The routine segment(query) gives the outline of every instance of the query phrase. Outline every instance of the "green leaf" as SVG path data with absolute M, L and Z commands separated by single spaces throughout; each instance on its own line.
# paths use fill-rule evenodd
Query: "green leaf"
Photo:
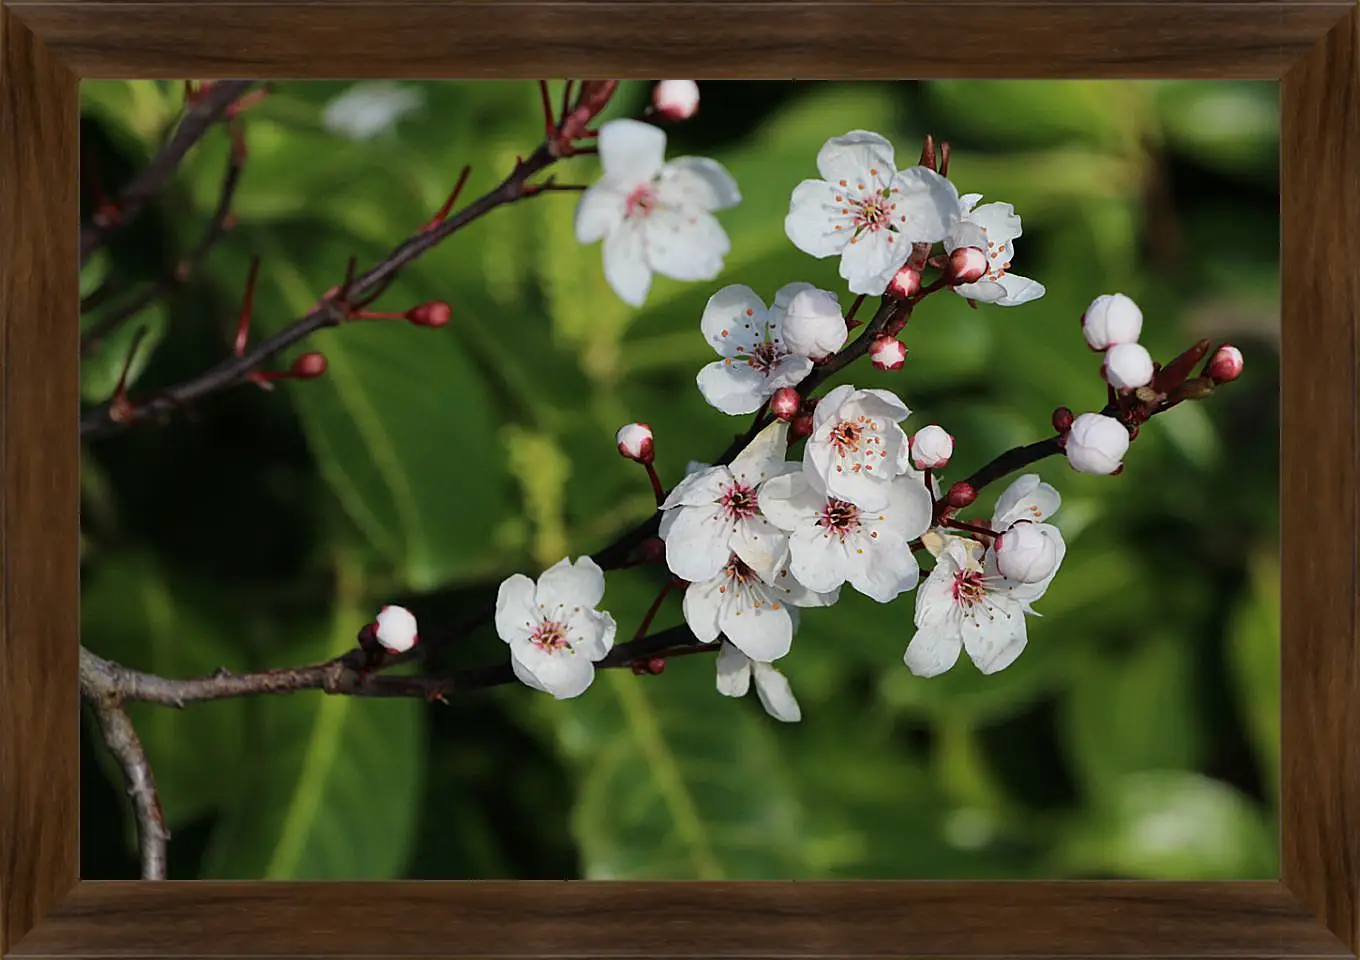
M 1175 771 L 1130 774 L 1121 779 L 1102 803 L 1076 825 L 1055 851 L 1054 866 L 1063 873 L 1163 880 L 1265 879 L 1276 876 L 1279 862 L 1275 829 L 1260 809 L 1228 785 L 1196 773 Z
M 1274 553 L 1263 551 L 1251 559 L 1248 592 L 1237 605 L 1229 624 L 1227 654 L 1240 708 L 1246 717 L 1247 730 L 1257 757 L 1257 765 L 1270 787 L 1270 795 L 1277 798 L 1279 789 L 1281 734 L 1280 635 L 1281 612 L 1279 560 Z
M 565 758 L 578 771 L 579 785 L 572 821 L 586 879 L 776 879 L 808 875 L 802 840 L 806 825 L 779 748 L 782 726 L 762 713 L 753 694 L 741 701 L 720 696 L 715 689 L 714 662 L 709 655 L 674 660 L 661 678 L 639 677 L 620 669 L 598 671 L 592 689 L 576 700 L 557 702 L 525 688 L 514 693 L 549 723 Z M 649 596 L 646 582 L 611 573 L 605 604 L 624 629 L 637 622 Z
M 82 642 L 95 653 L 127 667 L 170 678 L 205 676 L 219 668 L 244 669 L 244 657 L 217 621 L 195 606 L 186 585 L 176 581 L 147 557 L 139 554 L 109 554 L 82 578 Z M 128 703 L 129 714 L 147 752 L 169 827 L 188 823 L 223 805 L 243 759 L 244 702 L 230 700 L 189 705 L 183 710 L 141 703 Z M 121 774 L 112 760 L 101 752 L 113 783 L 121 783 Z
M 206 879 L 380 880 L 402 876 L 414 839 L 424 776 L 427 704 L 422 701 L 364 699 L 310 691 L 250 700 L 251 735 L 246 747 L 251 765 L 235 772 L 241 779 L 229 812 L 215 828 L 205 855 L 202 876 Z M 356 626 L 366 618 L 343 598 L 333 623 L 310 644 L 289 644 L 288 656 L 315 663 L 353 648 Z
M 97 348 L 81 360 L 81 398 L 88 403 L 101 403 L 111 398 L 131 355 L 125 386 L 130 389 L 144 372 L 157 348 L 164 339 L 168 326 L 168 311 L 162 301 L 150 304 L 133 317 L 123 321 L 117 329 L 102 339 Z M 111 309 L 117 309 L 121 305 L 116 301 L 82 318 L 82 330 L 91 329 Z M 132 352 L 135 343 L 137 352 Z
M 1079 680 L 1072 685 L 1064 702 L 1062 722 L 1064 737 L 1075 772 L 1090 790 L 1100 791 L 1122 782 L 1123 775 L 1148 770 L 1194 769 L 1200 761 L 1206 733 L 1195 710 L 1196 694 L 1192 658 L 1195 648 L 1177 633 L 1158 633 L 1147 637 L 1123 656 L 1087 647 L 1074 653 L 1080 662 L 1073 668 Z
M 323 378 L 286 385 L 322 474 L 349 516 L 376 551 L 394 565 L 408 587 L 419 590 L 483 574 L 497 562 L 486 551 L 500 520 L 510 510 L 512 487 L 506 469 L 506 451 L 497 433 L 502 411 L 482 370 L 460 343 L 459 325 L 470 322 L 456 304 L 454 324 L 442 329 L 418 328 L 402 321 L 357 322 L 319 332 L 293 351 L 316 350 L 325 354 L 329 366 Z M 376 262 L 384 253 L 358 243 L 348 246 L 322 233 L 311 245 L 289 243 L 290 231 L 279 229 L 259 233 L 257 247 L 264 255 L 255 302 L 257 320 L 266 334 L 307 313 L 324 291 L 342 279 L 348 253 L 359 252 L 361 262 Z M 400 280 L 383 300 L 399 311 L 423 300 Z M 293 224 L 296 235 L 306 235 L 307 227 Z

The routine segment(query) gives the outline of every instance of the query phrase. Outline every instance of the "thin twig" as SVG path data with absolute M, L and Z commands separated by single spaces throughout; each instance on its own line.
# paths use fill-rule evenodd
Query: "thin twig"
M 228 358 L 199 376 L 179 384 L 140 404 L 122 421 L 114 421 L 109 416 L 109 404 L 104 404 L 86 411 L 81 417 L 81 437 L 87 439 L 106 435 L 126 426 L 167 414 L 197 399 L 245 381 L 252 371 L 277 354 L 321 329 L 343 322 L 344 316 L 329 300 L 323 300 L 307 314 L 241 356 Z M 458 230 L 494 209 L 542 192 L 525 189 L 528 179 L 556 161 L 546 144 L 519 163 L 499 186 L 432 228 L 419 230 L 396 247 L 382 260 L 354 280 L 348 292 L 351 300 L 359 300 L 390 281 L 398 272 Z
M 124 323 L 158 300 L 170 295 L 184 285 L 205 259 L 207 255 L 228 231 L 231 217 L 231 208 L 244 165 L 245 151 L 233 148 L 230 152 L 219 193 L 218 201 L 207 226 L 197 244 L 189 254 L 177 262 L 171 271 L 93 326 L 82 336 L 81 347 L 82 355 L 97 350 L 103 341 Z M 106 286 L 102 286 L 81 303 L 82 313 L 107 300 Z
M 95 224 L 88 224 L 82 227 L 80 245 L 80 265 L 84 265 L 92 254 L 106 243 L 112 235 L 129 224 L 176 170 L 187 153 L 252 85 L 255 81 L 217 81 L 201 98 L 186 108 L 176 129 L 145 169 L 124 188 L 115 203 L 118 214 L 116 220 Z

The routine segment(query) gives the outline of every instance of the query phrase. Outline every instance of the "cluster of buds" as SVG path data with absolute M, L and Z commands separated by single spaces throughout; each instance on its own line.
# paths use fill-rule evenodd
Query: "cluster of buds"
M 1136 390 L 1150 383 L 1155 373 L 1153 361 L 1148 351 L 1138 341 L 1141 334 L 1143 319 L 1142 311 L 1132 299 L 1121 293 L 1097 296 L 1082 316 L 1082 331 L 1088 345 L 1093 351 L 1103 351 L 1102 377 L 1114 389 L 1124 391 Z

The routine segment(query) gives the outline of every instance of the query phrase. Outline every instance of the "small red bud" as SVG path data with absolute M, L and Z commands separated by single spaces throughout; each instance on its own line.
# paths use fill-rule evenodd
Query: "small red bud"
M 1242 373 L 1244 366 L 1244 359 L 1239 349 L 1231 345 L 1224 344 L 1215 352 L 1206 366 L 1205 374 L 1217 384 L 1228 383 L 1238 378 Z
M 910 264 L 899 269 L 890 282 L 886 291 L 886 295 L 899 299 L 908 299 L 916 295 L 921 287 L 921 271 Z
M 906 347 L 896 337 L 883 334 L 875 338 L 869 349 L 869 356 L 872 364 L 876 369 L 888 371 L 897 370 L 903 367 L 908 352 Z
M 809 414 L 804 413 L 797 416 L 791 421 L 790 428 L 790 438 L 795 439 L 809 436 L 813 430 L 813 417 Z
M 665 670 L 666 662 L 664 658 L 657 657 L 650 659 L 647 663 L 647 672 L 653 675 L 659 675 Z
M 958 509 L 964 508 L 974 502 L 977 497 L 977 491 L 972 485 L 960 480 L 950 487 L 946 495 L 946 502 L 952 507 Z
M 291 377 L 297 379 L 313 379 L 321 376 L 327 371 L 327 361 L 323 353 L 315 352 L 308 352 L 297 357 L 292 364 L 290 370 Z
M 950 272 L 951 280 L 955 285 L 973 283 L 979 279 L 986 273 L 988 265 L 987 255 L 980 249 L 976 247 L 960 247 L 952 252 L 950 259 Z
M 770 412 L 778 419 L 786 422 L 794 419 L 797 415 L 802 403 L 801 398 L 796 390 L 791 387 L 782 387 L 775 392 L 770 403 Z
M 654 443 L 653 432 L 648 424 L 637 422 L 624 425 L 616 432 L 616 444 L 621 456 L 639 463 L 648 464 L 654 462 Z
M 1055 430 L 1064 434 L 1070 430 L 1074 420 L 1074 416 L 1071 410 L 1064 406 L 1060 406 L 1053 411 L 1052 418 L 1052 424 Z
M 413 325 L 439 328 L 450 322 L 452 314 L 451 306 L 447 302 L 441 301 L 431 301 L 414 307 L 406 313 L 406 317 Z
M 645 661 L 638 660 L 632 661 L 629 665 L 631 672 L 636 676 L 642 676 L 648 674 L 648 663 Z

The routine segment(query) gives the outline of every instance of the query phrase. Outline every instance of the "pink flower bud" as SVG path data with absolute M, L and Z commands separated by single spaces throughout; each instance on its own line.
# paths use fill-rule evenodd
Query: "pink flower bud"
M 698 85 L 692 80 L 662 80 L 653 89 L 653 108 L 665 119 L 672 122 L 688 119 L 698 111 L 700 97 Z
M 1244 367 L 1244 359 L 1239 349 L 1231 345 L 1225 344 L 1216 351 L 1205 368 L 1206 373 L 1217 385 L 1233 381 L 1241 375 Z
M 1101 375 L 1110 385 L 1120 390 L 1131 390 L 1148 385 L 1153 380 L 1154 368 L 1152 359 L 1147 349 L 1137 343 L 1120 343 L 1107 349 Z
M 778 419 L 784 421 L 790 421 L 797 415 L 801 405 L 801 398 L 796 390 L 791 387 L 782 387 L 775 392 L 770 401 L 770 412 Z
M 960 480 L 950 487 L 945 498 L 949 506 L 957 509 L 961 509 L 973 503 L 977 497 L 977 491 L 972 485 Z
M 452 308 L 448 303 L 441 301 L 432 301 L 427 303 L 420 304 L 408 311 L 406 317 L 413 325 L 431 327 L 435 328 L 444 326 L 450 321 L 452 314 Z
M 960 247 L 952 252 L 950 256 L 950 274 L 952 281 L 955 285 L 966 284 L 976 282 L 986 273 L 988 266 L 988 259 L 986 253 L 977 247 Z
M 292 379 L 312 379 L 322 376 L 326 372 L 328 364 L 324 354 L 317 352 L 308 352 L 298 356 L 292 364 L 289 372 Z
M 1143 318 L 1141 310 L 1132 299 L 1121 293 L 1097 296 L 1082 316 L 1082 330 L 1085 338 L 1092 351 L 1103 351 L 1115 345 L 1136 343 L 1141 333 Z
M 931 424 L 921 428 L 912 437 L 910 443 L 911 457 L 914 464 L 918 469 L 935 469 L 947 466 L 954 450 L 954 438 L 938 425 Z
M 793 353 L 817 360 L 833 354 L 844 345 L 848 337 L 848 329 L 835 296 L 830 292 L 814 288 L 801 289 L 788 301 L 782 325 L 783 342 Z
M 790 425 L 790 440 L 802 438 L 809 436 L 813 430 L 813 418 L 811 414 L 804 413 L 797 416 L 793 419 Z
M 910 265 L 906 265 L 899 269 L 890 282 L 886 290 L 886 295 L 899 299 L 907 299 L 918 293 L 921 287 L 921 274 L 919 270 Z
M 994 548 L 998 571 L 1009 580 L 1028 584 L 1042 582 L 1055 571 L 1060 561 L 1059 545 L 1052 532 L 1045 526 L 1022 521 L 1014 525 L 995 541 Z
M 869 349 L 869 356 L 873 366 L 881 370 L 897 370 L 903 366 L 908 352 L 906 347 L 895 337 L 883 334 L 875 338 Z
M 390 605 L 383 607 L 377 615 L 375 635 L 377 641 L 387 651 L 393 653 L 402 653 L 414 647 L 418 643 L 417 620 L 410 611 L 400 606 Z
M 642 543 L 639 549 L 639 556 L 644 563 L 658 563 L 665 559 L 665 548 L 664 541 L 659 537 L 650 537 Z
M 653 441 L 653 433 L 650 427 L 644 423 L 634 422 L 621 427 L 616 434 L 616 444 L 621 455 L 626 458 L 644 464 L 651 464 L 654 458 Z
M 1075 419 L 1066 437 L 1065 452 L 1071 466 L 1080 472 L 1098 475 L 1107 475 L 1116 471 L 1128 449 L 1130 441 L 1129 433 L 1123 424 L 1113 418 L 1094 413 L 1085 413 Z
M 1055 430 L 1064 434 L 1070 430 L 1074 420 L 1074 416 L 1071 410 L 1064 406 L 1060 406 L 1053 411 L 1052 418 L 1052 424 Z

